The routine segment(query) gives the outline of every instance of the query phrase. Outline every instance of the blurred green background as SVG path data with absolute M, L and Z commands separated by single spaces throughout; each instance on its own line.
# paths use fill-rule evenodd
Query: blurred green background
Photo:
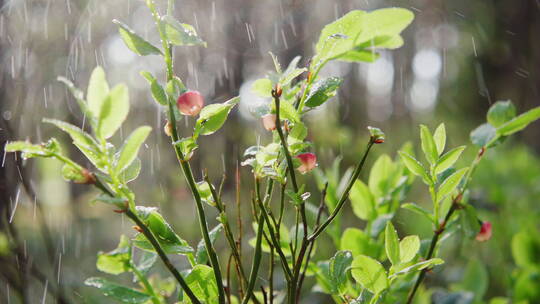
M 416 14 L 413 23 L 403 34 L 405 45 L 397 50 L 385 53 L 373 64 L 331 63 L 322 72 L 322 76 L 342 76 L 345 80 L 336 97 L 325 106 L 308 114 L 309 134 L 321 168 L 328 168 L 338 155 L 343 155 L 342 170 L 355 163 L 367 138 L 366 125 L 380 127 L 387 135 L 386 145 L 377 148 L 376 154 L 386 152 L 392 156 L 408 139 L 418 144 L 418 123 L 433 127 L 445 121 L 450 146 L 468 144 L 469 131 L 483 122 L 488 106 L 498 100 L 512 99 L 520 112 L 540 104 L 540 2 L 531 0 L 515 1 L 417 0 L 405 1 L 331 0 L 215 0 L 177 0 L 174 15 L 181 21 L 194 25 L 200 36 L 208 42 L 208 48 L 175 48 L 175 71 L 189 88 L 201 91 L 208 104 L 240 95 L 241 103 L 219 133 L 201 140 L 192 164 L 199 180 L 205 167 L 216 182 L 226 173 L 225 190 L 226 203 L 234 203 L 234 171 L 245 148 L 270 138 L 252 111 L 261 100 L 250 92 L 251 83 L 273 67 L 268 51 L 277 55 L 283 64 L 302 54 L 301 65 L 307 65 L 321 27 L 353 9 L 367 10 L 393 6 L 408 8 Z M 138 57 L 126 49 L 111 19 L 120 19 L 153 43 L 158 42 L 151 16 L 143 2 L 138 0 L 92 1 L 63 0 L 0 0 L 0 141 L 26 138 L 36 143 L 53 136 L 61 140 L 74 159 L 89 166 L 71 146 L 65 135 L 41 123 L 43 117 L 62 119 L 82 127 L 84 120 L 68 91 L 55 78 L 64 75 L 80 87 L 86 87 L 90 72 L 97 65 L 104 66 L 111 84 L 125 82 L 130 90 L 131 112 L 123 134 L 144 123 L 155 128 L 141 153 L 143 171 L 133 187 L 141 204 L 158 207 L 183 238 L 195 246 L 200 238 L 192 199 L 185 185 L 167 138 L 163 133 L 164 115 L 152 100 L 146 82 L 138 71 L 147 69 L 160 78 L 165 77 L 162 62 L 156 56 Z M 134 234 L 131 225 L 107 206 L 89 203 L 97 193 L 87 187 L 65 183 L 60 175 L 60 163 L 53 160 L 32 160 L 17 168 L 18 159 L 2 153 L 0 184 L 1 229 L 6 235 L 17 233 L 28 267 L 22 268 L 17 257 L 0 254 L 0 303 L 18 303 L 17 293 L 11 281 L 28 284 L 31 303 L 52 303 L 53 299 L 43 289 L 58 287 L 74 302 L 99 302 L 102 298 L 82 284 L 85 278 L 96 275 L 95 263 L 97 250 L 113 250 L 120 234 Z M 488 155 L 478 169 L 472 185 L 472 198 L 481 218 L 493 222 L 494 237 L 486 244 L 457 239 L 443 246 L 444 271 L 427 284 L 451 289 L 462 281 L 465 269 L 474 269 L 476 291 L 484 301 L 500 296 L 540 303 L 540 157 L 540 124 L 536 123 Z M 409 211 L 400 211 L 395 222 L 399 232 L 430 237 L 430 227 Z M 533 255 L 525 258 L 512 255 L 512 239 L 520 232 Z M 242 168 L 242 191 L 247 215 L 252 181 L 249 168 Z M 408 200 L 422 204 L 430 199 L 417 181 Z M 335 249 L 329 239 L 322 239 L 317 258 L 328 258 Z M 346 206 L 343 227 L 363 226 Z M 305 298 L 305 303 L 328 303 L 328 297 L 315 293 Z M 221 239 L 216 245 L 226 259 L 226 243 Z M 32 272 L 33 267 L 40 268 L 41 280 L 25 274 Z M 474 156 L 475 148 L 466 149 L 467 163 Z M 27 192 L 28 188 L 34 188 L 38 199 Z M 316 192 L 312 177 L 308 175 L 312 191 Z M 213 209 L 209 216 L 215 225 Z M 0 237 L 0 250 L 6 241 Z M 113 140 L 122 142 L 122 134 Z

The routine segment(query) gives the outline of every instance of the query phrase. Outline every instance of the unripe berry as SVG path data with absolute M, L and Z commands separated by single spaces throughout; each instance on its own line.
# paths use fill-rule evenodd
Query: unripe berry
M 276 115 L 274 114 L 267 114 L 261 117 L 264 128 L 268 131 L 272 131 L 276 129 Z
M 198 115 L 204 105 L 204 99 L 202 95 L 197 91 L 188 91 L 179 96 L 177 102 L 177 106 L 179 110 L 183 115 L 194 116 Z
M 314 169 L 317 165 L 317 158 L 315 154 L 311 153 L 307 152 L 309 153 L 302 153 L 297 155 L 296 158 L 300 160 L 301 164 L 298 168 L 299 171 L 303 174 L 305 174 L 310 171 Z
M 169 122 L 171 121 L 167 121 L 164 127 L 164 133 L 169 137 L 173 136 L 172 135 L 172 131 L 173 131 L 172 129 L 173 127 L 171 123 Z
M 483 221 L 481 225 L 480 231 L 476 236 L 476 240 L 480 242 L 484 242 L 490 239 L 492 235 L 492 226 L 490 222 L 488 221 Z

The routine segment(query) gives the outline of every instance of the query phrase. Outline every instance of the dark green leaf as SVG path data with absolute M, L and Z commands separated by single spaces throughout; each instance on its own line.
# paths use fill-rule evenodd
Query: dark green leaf
M 201 239 L 198 244 L 196 253 L 195 257 L 197 264 L 206 264 L 208 261 L 208 256 L 205 244 L 204 239 Z M 212 243 L 214 243 L 218 236 L 218 235 L 223 228 L 223 224 L 218 224 L 217 226 L 212 229 L 209 233 L 210 239 Z
M 162 86 L 158 83 L 157 79 L 149 72 L 145 71 L 142 71 L 141 74 L 147 80 L 150 85 L 151 93 L 153 98 L 158 104 L 166 106 L 168 104 L 167 97 L 165 91 Z
M 125 24 L 116 19 L 112 22 L 119 26 L 119 32 L 123 40 L 127 47 L 135 53 L 142 56 L 151 55 L 153 54 L 158 55 L 162 55 L 162 51 L 157 48 L 137 34 L 130 28 Z
M 152 298 L 151 296 L 145 293 L 114 283 L 110 282 L 105 279 L 97 277 L 92 277 L 85 280 L 85 285 L 95 287 L 99 289 L 105 296 L 113 298 L 123 303 L 145 303 Z

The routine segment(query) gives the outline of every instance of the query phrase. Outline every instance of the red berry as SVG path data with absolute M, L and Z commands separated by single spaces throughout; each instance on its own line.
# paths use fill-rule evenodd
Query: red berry
M 179 110 L 183 115 L 194 116 L 198 115 L 204 105 L 204 99 L 202 95 L 197 91 L 188 91 L 179 96 L 177 102 L 177 106 Z

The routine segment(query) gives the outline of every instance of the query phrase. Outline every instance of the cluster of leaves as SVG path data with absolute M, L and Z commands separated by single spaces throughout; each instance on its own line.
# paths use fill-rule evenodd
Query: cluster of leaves
M 409 10 L 397 8 L 382 9 L 369 12 L 355 10 L 323 28 L 309 67 L 299 67 L 300 57 L 294 58 L 284 70 L 275 55 L 271 54 L 275 70 L 253 84 L 253 92 L 269 101 L 255 111 L 258 116 L 275 115 L 276 129 L 269 144 L 247 147 L 243 164 L 251 166 L 256 180 L 253 227 L 257 234 L 250 242 L 255 251 L 249 282 L 245 278 L 221 196 L 207 179 L 196 184 L 188 162 L 196 149 L 199 136 L 212 134 L 221 128 L 239 99 L 207 105 L 198 114 L 191 135 L 180 139 L 175 126 L 182 116 L 176 105 L 177 98 L 187 91 L 180 78 L 174 75 L 171 46 L 206 45 L 191 25 L 181 23 L 173 18 L 171 0 L 165 17 L 158 14 L 153 0 L 145 0 L 155 20 L 162 44 L 161 49 L 151 44 L 120 21 L 114 21 L 127 47 L 137 54 L 162 56 L 167 68 L 167 82 L 163 85 L 151 73 L 144 71 L 140 74 L 148 81 L 153 99 L 168 113 L 172 143 L 197 205 L 203 238 L 195 249 L 178 235 L 156 208 L 136 206 L 135 196 L 127 184 L 137 177 L 141 169 L 138 151 L 152 129 L 147 126 L 139 127 L 130 134 L 118 150 L 109 141 L 125 121 L 129 111 L 128 89 L 121 83 L 110 90 L 103 70 L 98 67 L 92 73 L 86 95 L 65 78 L 60 78 L 72 92 L 92 130 L 92 135 L 73 125 L 57 120 L 44 120 L 69 134 L 74 144 L 96 168 L 95 173 L 74 162 L 64 153 L 55 138 L 39 146 L 21 141 L 8 143 L 5 151 L 21 151 L 24 158 L 39 157 L 55 158 L 65 163 L 61 173 L 67 180 L 95 185 L 105 192 L 96 199 L 113 205 L 137 223 L 139 232 L 132 239 L 122 236 L 118 247 L 111 252 L 98 254 L 97 269 L 112 275 L 131 273 L 139 287 L 134 289 L 97 277 L 86 279 L 86 284 L 100 289 L 103 294 L 125 303 L 164 303 L 177 290 L 175 281 L 147 275 L 159 256 L 183 288 L 178 288 L 178 301 L 184 302 L 224 303 L 224 290 L 217 258 L 212 246 L 219 234 L 224 232 L 235 258 L 239 284 L 248 286 L 242 302 L 258 302 L 265 297 L 253 292 L 262 252 L 273 253 L 280 259 L 288 284 L 288 303 L 295 303 L 302 287 L 303 275 L 314 276 L 318 290 L 331 295 L 337 303 L 361 303 L 396 302 L 402 300 L 417 274 L 419 284 L 426 270 L 443 263 L 434 253 L 440 235 L 447 229 L 460 229 L 472 237 L 479 232 L 479 221 L 474 208 L 467 203 L 467 186 L 473 171 L 486 149 L 493 147 L 540 117 L 540 107 L 517 116 L 515 108 L 510 102 L 498 102 L 489 109 L 486 123 L 471 133 L 472 142 L 481 148 L 471 167 L 455 168 L 465 146 L 446 150 L 446 131 L 443 123 L 432 133 L 427 126 L 420 126 L 421 147 L 426 161 L 422 163 L 416 158 L 411 144 L 405 144 L 396 160 L 384 154 L 375 161 L 366 184 L 357 179 L 372 145 L 384 142 L 384 134 L 376 128 L 370 128 L 371 137 L 364 157 L 356 168 L 340 175 L 338 159 L 329 170 L 316 170 L 316 180 L 324 199 L 323 203 L 332 213 L 321 226 L 322 204 L 319 209 L 315 226 L 311 227 L 305 217 L 305 209 L 315 210 L 305 184 L 297 186 L 294 170 L 300 163 L 295 157 L 311 149 L 313 144 L 308 141 L 308 128 L 302 121 L 303 115 L 334 97 L 343 81 L 340 77 L 319 78 L 318 73 L 329 61 L 374 62 L 380 49 L 395 49 L 404 44 L 400 34 L 412 21 L 413 15 Z M 411 234 L 400 239 L 391 221 L 400 207 L 419 213 L 436 228 L 429 251 L 425 248 L 429 242 Z M 309 261 L 316 238 L 326 228 L 338 251 L 329 260 Z M 432 202 L 431 212 L 417 204 L 403 202 L 417 175 L 427 185 Z M 537 246 L 531 239 L 521 235 L 513 241 L 514 257 L 523 268 L 538 264 L 521 248 Z M 364 228 L 347 228 L 342 235 L 339 211 L 348 198 L 354 213 L 365 224 Z M 269 208 L 274 181 L 282 187 L 280 217 L 277 221 Z M 220 223 L 209 232 L 201 200 L 218 209 Z M 176 276 L 167 254 L 183 255 L 192 266 Z M 297 213 L 297 223 L 290 229 L 281 220 L 285 208 L 293 208 Z M 258 182 L 267 179 L 267 195 L 261 200 Z M 134 263 L 134 247 L 141 250 L 140 262 Z M 464 210 L 459 217 L 450 217 L 457 209 Z M 284 206 L 285 194 L 290 198 L 291 205 Z

